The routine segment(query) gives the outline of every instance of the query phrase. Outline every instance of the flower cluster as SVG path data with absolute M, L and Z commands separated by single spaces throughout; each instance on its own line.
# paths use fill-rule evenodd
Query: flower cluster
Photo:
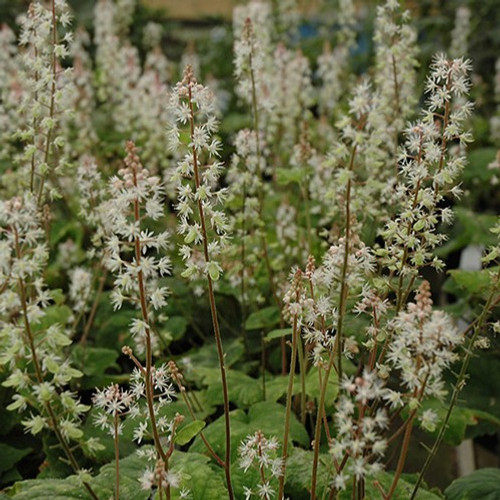
M 450 56 L 454 58 L 458 58 L 468 53 L 468 40 L 471 30 L 470 20 L 471 18 L 471 12 L 468 6 L 463 5 L 458 7 L 456 11 L 455 24 L 451 37 Z
M 380 460 L 383 458 L 388 442 L 381 436 L 390 422 L 384 409 L 379 408 L 373 414 L 367 411 L 367 404 L 380 401 L 384 391 L 383 385 L 376 373 L 365 370 L 362 376 L 356 377 L 345 377 L 341 385 L 341 395 L 336 404 L 336 409 L 334 420 L 337 433 L 335 439 L 330 445 L 330 453 L 337 464 L 343 463 L 342 468 L 338 465 L 333 484 L 335 490 L 342 490 L 346 488 L 347 481 L 353 476 L 358 480 L 369 477 L 374 477 L 384 468 Z
M 22 89 L 19 80 L 19 74 L 17 62 L 19 57 L 15 34 L 11 28 L 4 23 L 0 28 L 0 71 L 3 76 L 0 83 L 0 138 L 2 142 L 2 148 L 0 152 L 0 159 L 4 160 L 12 156 L 15 151 L 12 142 L 14 131 L 19 128 L 19 117 L 17 110 L 22 94 Z
M 346 90 L 346 84 L 349 79 L 348 71 L 349 67 L 349 56 L 350 52 L 355 46 L 355 40 L 356 34 L 353 28 L 353 20 L 355 17 L 355 10 L 353 0 L 340 0 L 338 10 L 336 13 L 334 22 L 336 29 L 337 37 L 336 44 L 332 47 L 329 41 L 324 43 L 322 54 L 318 56 L 317 63 L 317 76 L 320 78 L 321 84 L 317 92 L 318 105 L 322 116 L 329 118 L 336 117 L 340 106 L 340 101 L 343 94 Z
M 324 358 L 334 350 L 336 339 L 336 330 L 339 320 L 339 306 L 342 287 L 354 296 L 360 292 L 365 283 L 374 272 L 374 257 L 369 247 L 365 246 L 355 233 L 351 232 L 347 258 L 345 258 L 346 242 L 344 237 L 339 240 L 338 244 L 331 246 L 324 256 L 322 265 L 316 268 L 314 263 L 314 259 L 310 257 L 304 275 L 310 295 L 308 298 L 303 292 L 299 295 L 300 301 L 290 299 L 294 297 L 289 292 L 285 297 L 284 302 L 287 311 L 292 307 L 291 314 L 298 314 L 304 342 L 310 345 L 310 351 L 314 365 L 320 365 L 324 362 Z M 354 337 L 347 336 L 343 340 L 343 354 L 349 357 L 358 352 L 357 342 Z
M 410 14 L 408 10 L 402 11 L 399 3 L 389 0 L 383 5 L 377 8 L 377 13 L 374 40 L 376 44 L 376 67 L 375 84 L 378 90 L 377 105 L 385 121 L 387 136 L 383 139 L 391 144 L 393 151 L 397 148 L 397 139 L 407 120 L 411 117 L 415 104 L 416 71 L 418 50 L 416 44 L 417 34 L 414 28 L 409 24 Z
M 64 320 L 47 325 L 43 322 L 48 310 L 54 310 L 52 293 L 48 289 L 43 278 L 49 255 L 36 197 L 28 192 L 23 196 L 0 202 L 1 267 L 0 271 L 2 290 L 0 297 L 0 363 L 8 368 L 10 373 L 2 385 L 15 389 L 14 401 L 7 408 L 24 412 L 30 409 L 30 416 L 23 421 L 26 431 L 36 435 L 45 428 L 60 432 L 64 440 L 82 441 L 83 433 L 80 428 L 80 419 L 89 407 L 81 404 L 76 395 L 68 389 L 68 384 L 74 379 L 84 375 L 71 365 L 63 349 L 72 342 L 65 330 Z
M 131 332 L 135 338 L 138 346 L 142 349 L 146 340 L 152 337 L 149 316 L 150 309 L 159 310 L 165 306 L 168 293 L 168 288 L 157 283 L 159 278 L 170 274 L 170 259 L 166 256 L 157 256 L 153 255 L 166 250 L 169 242 L 169 234 L 167 230 L 156 234 L 144 226 L 145 217 L 155 221 L 163 216 L 163 189 L 159 177 L 150 175 L 147 169 L 143 167 L 137 154 L 137 149 L 132 142 L 127 142 L 127 155 L 124 166 L 109 182 L 110 199 L 102 203 L 100 210 L 108 237 L 106 244 L 106 267 L 116 275 L 111 299 L 116 310 L 127 300 L 141 309 L 142 319 L 135 318 L 131 324 Z
M 126 34 L 132 21 L 132 15 L 135 8 L 136 0 L 122 0 L 116 3 L 109 0 L 100 0 L 95 6 L 95 22 L 96 66 L 99 77 L 95 90 L 97 98 L 107 111 L 111 126 L 122 136 L 134 141 L 141 149 L 141 157 L 148 165 L 151 171 L 157 173 L 168 165 L 168 156 L 165 155 L 163 127 L 167 120 L 166 99 L 170 74 L 170 64 L 158 45 L 148 52 L 145 62 L 141 64 L 139 49 L 131 44 Z M 158 42 L 162 39 L 156 35 L 148 40 Z
M 241 286 L 243 300 L 249 300 L 249 292 L 254 300 L 258 297 L 250 291 L 255 289 L 254 269 L 258 268 L 260 262 L 259 258 L 262 234 L 261 229 L 262 225 L 261 216 L 264 185 L 263 180 L 266 150 L 262 134 L 258 137 L 254 130 L 242 129 L 236 136 L 234 143 L 236 150 L 231 159 L 231 164 L 226 177 L 228 185 L 228 196 L 226 204 L 232 212 L 230 216 L 231 231 L 237 241 L 227 248 L 231 266 L 228 270 L 228 276 L 234 286 Z
M 259 469 L 260 483 L 253 488 L 245 487 L 245 500 L 249 500 L 254 497 L 266 500 L 270 500 L 276 496 L 276 492 L 271 483 L 272 479 L 278 479 L 282 474 L 282 468 L 283 462 L 281 458 L 277 456 L 279 445 L 278 440 L 274 437 L 267 439 L 261 431 L 258 431 L 254 434 L 249 436 L 239 445 L 238 452 L 240 459 L 240 466 L 245 472 L 252 467 Z
M 219 188 L 217 184 L 223 168 L 222 162 L 218 161 L 220 143 L 214 135 L 217 130 L 217 121 L 214 116 L 215 104 L 214 97 L 209 89 L 197 83 L 192 72 L 192 68 L 188 66 L 185 70 L 183 80 L 176 85 L 170 98 L 170 108 L 175 120 L 168 132 L 169 146 L 174 150 L 187 146 L 187 151 L 178 163 L 172 179 L 176 184 L 178 201 L 176 208 L 179 219 L 178 231 L 184 237 L 180 252 L 186 266 L 183 276 L 193 279 L 200 275 L 207 275 L 214 281 L 218 280 L 222 271 L 218 258 L 227 244 L 229 224 L 226 215 L 219 207 L 227 198 L 227 188 Z M 181 130 L 186 127 L 190 130 L 189 143 L 185 146 L 181 140 Z
M 134 403 L 134 393 L 121 389 L 117 384 L 113 384 L 105 388 L 96 392 L 93 397 L 94 408 L 97 409 L 95 420 L 95 424 L 115 438 L 122 434 L 123 425 L 119 418 L 128 413 L 132 404 Z
M 462 193 L 457 184 L 459 176 L 465 165 L 465 157 L 460 154 L 452 154 L 448 151 L 453 143 L 465 144 L 471 140 L 469 132 L 463 130 L 463 124 L 471 114 L 472 106 L 469 101 L 454 107 L 453 100 L 467 94 L 470 86 L 467 74 L 470 68 L 470 63 L 461 59 L 449 60 L 442 54 L 434 59 L 426 87 L 428 95 L 427 106 L 423 118 L 406 129 L 406 141 L 400 155 L 400 180 L 396 186 L 396 196 L 400 203 L 399 213 L 389 222 L 381 233 L 385 243 L 385 248 L 379 250 L 379 255 L 383 258 L 388 269 L 402 276 L 415 276 L 422 265 L 429 263 L 440 269 L 442 262 L 433 255 L 433 249 L 444 240 L 445 236 L 436 232 L 438 222 L 449 224 L 453 218 L 452 210 L 440 202 L 446 197 L 457 197 Z
M 61 120 L 61 113 L 71 111 L 63 108 L 64 94 L 72 91 L 71 85 L 60 86 L 60 77 L 71 72 L 71 68 L 63 70 L 59 67 L 59 62 L 70 54 L 68 46 L 74 38 L 71 32 L 67 32 L 60 41 L 56 36 L 59 25 L 64 29 L 68 26 L 71 20 L 66 2 L 62 0 L 54 3 L 54 11 L 41 2 L 32 3 L 21 25 L 20 45 L 26 47 L 21 56 L 23 71 L 20 81 L 23 89 L 22 100 L 18 110 L 22 120 L 22 130 L 18 133 L 25 146 L 20 162 L 24 171 L 24 185 L 28 184 L 31 192 L 36 190 L 39 200 L 44 196 L 45 182 L 50 171 L 58 172 L 57 149 L 62 148 L 64 144 L 64 136 L 57 131 Z M 49 193 L 53 197 L 58 195 L 53 185 Z
M 256 34 L 254 26 L 255 20 L 249 14 L 240 28 L 236 23 L 235 28 L 237 35 L 235 39 L 234 47 L 235 61 L 234 59 L 235 71 L 235 76 L 238 82 L 237 91 L 240 96 L 250 105 L 252 105 L 252 99 L 256 99 L 262 105 L 265 101 L 265 72 L 270 63 L 269 47 L 270 47 L 269 33 L 264 30 L 261 25 Z M 240 18 L 237 15 L 235 22 Z
M 387 363 L 399 372 L 401 382 L 406 389 L 416 397 L 420 398 L 433 396 L 441 399 L 447 392 L 444 388 L 443 374 L 458 357 L 457 347 L 461 345 L 464 339 L 451 319 L 445 312 L 433 309 L 429 283 L 423 280 L 415 297 L 415 302 L 408 302 L 406 311 L 401 311 L 393 321 L 392 327 L 395 333 L 390 343 L 387 359 Z

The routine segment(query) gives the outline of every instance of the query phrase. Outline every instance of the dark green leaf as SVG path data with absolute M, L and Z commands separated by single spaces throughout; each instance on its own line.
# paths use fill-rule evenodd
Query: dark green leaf
M 284 329 L 279 329 L 273 330 L 267 334 L 264 338 L 264 340 L 268 342 L 274 339 L 281 338 L 287 336 L 292 335 L 292 329 L 290 328 L 286 328 Z
M 269 328 L 274 326 L 279 323 L 280 319 L 280 314 L 278 308 L 274 306 L 270 306 L 253 313 L 249 316 L 245 324 L 245 328 L 248 330 L 253 330 Z
M 226 371 L 228 385 L 229 397 L 230 401 L 235 403 L 239 407 L 247 407 L 263 399 L 261 380 L 255 379 L 239 371 L 230 369 Z M 201 380 L 202 384 L 208 386 L 207 393 L 208 400 L 215 404 L 222 404 L 223 400 L 222 395 L 222 384 L 219 368 L 198 368 L 198 373 L 202 378 Z
M 121 375 L 115 374 L 120 368 L 116 361 L 118 354 L 115 350 L 99 347 L 85 347 L 77 344 L 72 351 L 72 355 L 74 366 L 83 372 L 84 376 L 81 382 L 81 387 L 87 389 L 92 389 L 105 386 L 111 383 L 122 383 L 128 381 L 128 375 Z
M 186 331 L 188 325 L 188 321 L 185 317 L 181 316 L 171 316 L 167 321 L 164 326 L 163 330 L 166 335 L 172 340 L 180 340 Z
M 490 290 L 492 281 L 491 274 L 493 269 L 489 269 L 474 271 L 457 269 L 449 271 L 450 276 L 456 285 L 461 289 L 472 295 L 484 295 Z
M 32 450 L 31 448 L 27 448 L 19 449 L 3 443 L 0 443 L 0 473 L 4 473 L 10 469 L 18 462 L 24 457 L 28 455 Z
M 232 462 L 236 461 L 238 447 L 242 440 L 260 430 L 268 437 L 274 436 L 278 437 L 282 436 L 285 417 L 285 407 L 277 403 L 265 401 L 257 403 L 250 407 L 248 414 L 241 410 L 235 410 L 231 412 L 231 444 Z M 221 416 L 215 421 L 207 426 L 204 431 L 205 436 L 219 456 L 224 456 L 225 443 L 224 416 Z M 292 413 L 290 432 L 291 440 L 305 446 L 309 446 L 309 437 L 305 429 Z M 190 447 L 190 451 L 202 453 L 206 452 L 205 446 L 198 436 Z
M 467 476 L 455 480 L 445 491 L 445 496 L 447 500 L 500 500 L 500 469 L 492 468 L 486 468 L 478 470 Z

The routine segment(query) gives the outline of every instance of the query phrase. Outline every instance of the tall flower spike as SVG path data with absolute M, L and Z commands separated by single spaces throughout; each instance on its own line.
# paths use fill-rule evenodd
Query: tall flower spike
M 196 82 L 191 66 L 187 66 L 185 70 L 183 80 L 176 85 L 171 96 L 171 111 L 176 120 L 171 126 L 169 133 L 172 147 L 179 148 L 182 144 L 179 127 L 187 126 L 189 133 L 188 150 L 179 163 L 173 177 L 177 184 L 178 195 L 179 233 L 184 236 L 184 243 L 181 247 L 181 254 L 186 263 L 186 268 L 182 276 L 192 279 L 201 274 L 206 276 L 212 321 L 220 368 L 224 406 L 225 436 L 225 454 L 224 467 L 229 499 L 234 500 L 231 477 L 231 432 L 229 410 L 229 398 L 223 349 L 215 298 L 213 282 L 219 280 L 221 268 L 217 258 L 228 241 L 228 224 L 225 213 L 216 206 L 226 199 L 226 188 L 219 189 L 217 184 L 223 165 L 216 160 L 220 146 L 219 141 L 213 135 L 217 129 L 217 121 L 214 116 L 215 104 L 213 94 L 205 87 Z
M 180 249 L 180 253 L 187 267 L 182 275 L 191 279 L 208 274 L 213 281 L 217 281 L 222 271 L 218 258 L 227 244 L 229 224 L 226 216 L 220 207 L 227 195 L 227 188 L 219 188 L 217 184 L 224 165 L 218 159 L 221 145 L 218 139 L 214 136 L 217 130 L 217 121 L 214 116 L 215 110 L 215 99 L 209 89 L 197 83 L 192 72 L 192 68 L 188 66 L 185 71 L 183 80 L 176 85 L 170 99 L 170 108 L 175 120 L 169 130 L 169 143 L 171 148 L 177 149 L 183 146 L 180 137 L 182 128 L 188 128 L 190 132 L 190 141 L 187 145 L 188 150 L 178 164 L 172 179 L 177 185 L 178 202 L 176 208 L 179 219 L 178 231 L 183 237 L 183 244 Z M 198 250 L 202 246 L 203 254 Z
M 163 465 L 165 474 L 168 470 L 168 462 L 171 451 L 166 451 L 159 437 L 171 429 L 173 438 L 172 422 L 158 415 L 162 407 L 170 402 L 174 394 L 166 365 L 153 366 L 153 351 L 156 340 L 153 333 L 154 312 L 164 308 L 169 290 L 159 284 L 159 277 L 170 274 L 170 262 L 167 256 L 159 256 L 168 246 L 169 235 L 167 231 L 156 234 L 143 225 L 146 218 L 157 221 L 163 216 L 163 188 L 159 177 L 151 175 L 141 163 L 135 143 L 127 141 L 125 165 L 109 182 L 109 191 L 111 198 L 100 207 L 108 237 L 106 245 L 106 257 L 105 264 L 116 277 L 111 299 L 115 309 L 119 309 L 124 301 L 129 301 L 140 309 L 140 317 L 131 320 L 130 331 L 136 342 L 139 352 L 145 356 L 145 367 L 140 363 L 129 347 L 124 347 L 123 352 L 130 357 L 136 366 L 132 376 L 132 394 L 138 400 L 129 410 L 139 421 L 134 433 L 134 439 L 140 442 L 146 434 L 152 434 L 157 455 Z M 145 398 L 146 406 L 138 403 L 141 398 Z
M 68 7 L 65 0 L 54 1 L 48 6 L 40 2 L 31 3 L 27 16 L 23 20 L 21 28 L 20 44 L 26 48 L 22 55 L 22 73 L 23 99 L 18 111 L 22 117 L 23 123 L 19 136 L 26 144 L 20 162 L 25 172 L 24 181 L 28 182 L 31 192 L 36 192 L 39 206 L 45 194 L 46 182 L 49 172 L 57 172 L 58 162 L 56 150 L 64 145 L 64 136 L 57 131 L 61 121 L 60 114 L 65 111 L 62 104 L 65 92 L 71 92 L 71 87 L 67 85 L 63 88 L 59 88 L 59 81 L 61 74 L 71 72 L 71 68 L 61 70 L 59 62 L 69 54 L 68 45 L 73 41 L 72 33 L 67 32 L 60 41 L 57 33 L 59 26 L 66 28 L 70 22 Z M 49 193 L 53 197 L 58 196 L 53 185 Z
M 155 221 L 163 216 L 163 188 L 159 177 L 151 175 L 141 163 L 135 145 L 129 141 L 126 146 L 127 154 L 124 168 L 120 169 L 117 176 L 110 178 L 108 190 L 111 198 L 103 203 L 99 209 L 108 236 L 106 244 L 107 253 L 105 263 L 108 269 L 116 275 L 111 299 L 115 309 L 119 309 L 124 301 L 129 301 L 141 308 L 141 319 L 134 319 L 131 325 L 131 331 L 135 338 L 139 351 L 144 352 L 147 342 L 154 342 L 151 327 L 151 310 L 157 311 L 166 305 L 168 289 L 158 283 L 159 278 L 170 274 L 170 261 L 168 257 L 160 254 L 167 249 L 169 242 L 169 232 L 165 231 L 156 234 L 144 226 L 145 217 Z M 134 258 L 125 258 L 131 251 Z
M 49 255 L 37 199 L 35 195 L 27 191 L 23 196 L 0 202 L 0 243 L 1 255 L 0 278 L 2 285 L 0 296 L 0 364 L 10 372 L 2 385 L 15 391 L 12 404 L 6 406 L 8 410 L 25 413 L 29 407 L 30 413 L 22 422 L 26 432 L 35 435 L 46 430 L 54 431 L 70 465 L 76 473 L 82 472 L 75 458 L 71 445 L 75 442 L 91 451 L 99 448 L 95 442 L 85 442 L 81 425 L 81 418 L 90 407 L 82 404 L 68 388 L 71 381 L 84 375 L 72 367 L 64 351 L 71 342 L 63 324 L 54 323 L 47 327 L 43 321 L 52 306 L 53 296 L 42 278 L 48 262 Z M 93 498 L 97 498 L 89 484 L 83 483 Z
M 449 147 L 455 144 L 464 145 L 471 141 L 471 134 L 464 129 L 464 124 L 472 112 L 472 104 L 462 99 L 468 93 L 470 86 L 468 75 L 471 63 L 462 59 L 449 60 L 443 55 L 439 55 L 434 58 L 426 85 L 427 105 L 420 120 L 406 128 L 406 140 L 399 157 L 400 170 L 399 181 L 396 187 L 396 195 L 400 205 L 399 212 L 394 219 L 388 222 L 381 234 L 385 242 L 385 248 L 379 251 L 388 269 L 401 277 L 398 294 L 398 309 L 403 305 L 402 301 L 410 291 L 408 287 L 403 294 L 402 285 L 403 276 L 409 276 L 415 279 L 419 268 L 429 263 L 438 268 L 442 267 L 442 262 L 433 256 L 432 250 L 444 240 L 445 236 L 435 231 L 439 222 L 450 223 L 454 217 L 450 207 L 442 207 L 441 201 L 446 197 L 457 197 L 462 192 L 456 183 L 466 163 L 465 155 L 451 155 Z

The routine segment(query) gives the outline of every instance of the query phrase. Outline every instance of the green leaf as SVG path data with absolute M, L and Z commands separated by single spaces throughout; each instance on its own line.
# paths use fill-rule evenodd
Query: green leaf
M 218 281 L 218 280 L 220 276 L 220 271 L 218 265 L 214 262 L 210 262 L 208 266 L 208 271 L 210 278 L 214 281 Z
M 200 433 L 205 426 L 205 421 L 195 420 L 183 426 L 180 430 L 176 432 L 174 442 L 181 446 L 185 445 L 193 439 L 196 435 Z
M 471 408 L 459 406 L 455 406 L 452 411 L 443 439 L 446 444 L 457 446 L 466 438 L 467 427 L 477 425 L 480 419 L 486 419 L 495 421 L 500 425 L 500 420 L 485 412 Z M 437 413 L 440 422 L 443 421 L 447 412 L 447 406 L 436 399 L 423 401 L 422 410 L 431 409 Z M 440 423 L 439 422 L 435 430 L 429 434 L 436 435 L 440 427 Z M 417 425 L 420 423 L 417 418 Z
M 450 500 L 500 500 L 500 469 L 494 468 L 486 468 L 478 470 L 467 476 L 455 480 L 445 491 L 445 499 Z
M 137 452 L 119 461 L 120 477 L 120 500 L 149 500 L 151 492 L 142 490 L 140 486 L 139 480 L 148 465 L 143 456 L 139 456 Z M 99 498 L 102 499 L 113 498 L 115 481 L 115 461 L 103 466 L 98 475 L 89 482 Z
M 496 268 L 490 268 L 488 269 L 475 271 L 463 270 L 458 269 L 448 271 L 454 283 L 461 289 L 472 295 L 484 295 L 490 290 L 492 281 L 491 274 Z M 449 284 L 445 284 L 445 291 L 448 291 L 450 286 Z
M 213 400 L 209 399 L 206 390 L 202 390 L 200 391 L 189 391 L 187 394 L 192 404 L 195 415 L 198 420 L 203 420 L 214 413 L 217 409 L 216 403 Z M 158 413 L 159 418 L 163 416 L 169 420 L 173 419 L 177 413 L 186 416 L 190 414 L 188 408 L 180 396 L 178 399 L 162 407 Z
M 393 500 L 407 500 L 409 499 L 414 488 L 414 482 L 419 475 L 414 475 L 404 474 L 399 480 L 393 496 L 390 498 Z M 365 499 L 381 499 L 381 493 L 374 483 L 375 478 L 365 480 Z M 386 492 L 390 489 L 395 474 L 391 472 L 379 472 L 376 477 L 377 482 L 379 483 Z M 439 500 L 441 497 L 434 493 L 421 488 L 420 488 L 416 496 L 416 500 Z M 352 488 L 348 488 L 341 493 L 340 500 L 352 500 Z
M 268 375 L 266 379 L 266 400 L 271 401 L 276 401 L 286 394 L 288 387 L 288 376 L 272 376 Z M 310 398 L 319 399 L 321 389 L 319 382 L 318 369 L 314 366 L 306 375 L 305 379 L 306 393 Z M 325 401 L 326 406 L 330 406 L 334 404 L 337 398 L 338 390 L 338 379 L 335 373 L 332 372 L 329 378 Z M 299 375 L 294 376 L 293 395 L 301 394 L 302 389 Z
M 478 411 L 479 419 L 478 424 L 468 430 L 467 436 L 470 437 L 487 434 L 492 434 L 498 431 L 498 424 L 491 421 L 490 417 L 494 415 L 498 417 L 500 414 L 500 357 L 499 353 L 500 339 L 493 339 L 493 349 L 488 352 L 482 352 L 480 356 L 472 357 L 469 367 L 469 378 L 460 395 L 469 408 L 473 408 Z
M 309 492 L 311 488 L 311 482 L 313 458 L 313 452 L 309 450 L 305 450 L 298 448 L 293 448 L 287 461 L 285 493 L 291 498 L 299 500 L 305 500 L 310 498 Z M 327 484 L 332 472 L 331 470 L 329 475 L 329 469 L 334 467 L 330 456 L 322 453 L 319 458 L 318 476 L 317 483 L 319 487 L 318 496 L 322 499 L 323 485 Z
M 292 335 L 292 328 L 287 328 L 283 329 L 279 329 L 273 330 L 267 334 L 264 338 L 264 340 L 268 342 L 274 339 L 281 338 L 287 336 Z
M 31 500 L 35 499 L 40 500 L 86 500 L 90 498 L 86 493 L 83 486 L 80 486 L 75 475 L 65 479 L 45 479 L 29 480 L 16 483 L 10 491 L 10 496 L 15 500 Z
M 464 180 L 477 184 L 478 181 L 487 182 L 492 178 L 496 171 L 488 168 L 488 165 L 495 160 L 497 153 L 497 149 L 492 147 L 487 148 L 481 148 L 471 151 L 468 155 L 468 164 L 463 174 Z
M 18 462 L 23 458 L 32 452 L 32 448 L 16 448 L 6 444 L 0 442 L 0 473 L 4 473 L 13 467 Z
M 253 330 L 269 328 L 274 326 L 279 323 L 280 318 L 280 314 L 279 309 L 275 306 L 269 306 L 253 313 L 248 317 L 245 324 L 245 328 L 248 330 Z
M 50 290 L 50 293 L 51 299 L 56 303 L 54 304 L 58 306 L 63 304 L 65 300 L 65 296 L 62 290 L 63 289 L 52 289 L 54 290 Z
M 132 319 L 136 317 L 137 311 L 124 308 L 119 311 L 114 311 L 109 297 L 110 293 L 106 291 L 102 293 L 100 298 L 91 338 L 95 341 L 96 346 L 112 349 L 119 351 L 126 342 L 129 334 L 129 326 Z
M 318 371 L 317 367 L 313 367 L 306 376 L 306 391 L 309 396 L 319 399 L 320 395 L 321 387 L 320 387 Z M 328 380 L 327 388 L 326 392 L 325 403 L 328 407 L 334 404 L 337 398 L 339 388 L 338 379 L 337 375 L 332 371 Z M 322 374 L 324 378 L 324 371 Z
M 455 221 L 449 241 L 437 249 L 436 254 L 440 257 L 445 257 L 451 253 L 462 249 L 469 245 L 482 245 L 487 246 L 495 244 L 497 238 L 489 231 L 497 222 L 497 215 L 476 213 L 462 207 L 458 207 L 454 210 L 455 216 Z
M 251 467 L 245 471 L 241 468 L 237 460 L 232 466 L 231 476 L 232 478 L 232 482 L 235 498 L 240 499 L 245 499 L 245 487 L 249 488 L 253 488 L 261 482 L 259 471 L 256 467 Z M 272 476 L 269 477 L 272 488 L 277 492 L 278 481 Z
M 288 387 L 288 376 L 276 375 L 278 376 L 273 376 L 269 374 L 266 374 L 265 393 L 266 401 L 276 401 L 286 394 Z M 293 395 L 297 394 L 300 381 L 298 376 L 294 376 L 294 386 Z
M 68 221 L 62 218 L 57 218 L 51 225 L 51 234 L 50 236 L 51 246 L 55 246 L 63 240 L 70 238 L 76 242 L 78 248 L 83 238 L 83 227 L 75 220 Z M 79 249 L 79 255 L 83 257 L 84 253 Z
M 52 325 L 57 324 L 63 326 L 67 324 L 68 320 L 72 315 L 72 310 L 68 306 L 64 305 L 53 305 L 44 309 L 44 315 L 39 322 L 33 325 L 33 330 L 36 332 L 42 331 L 46 329 Z
M 199 367 L 206 367 L 219 368 L 219 363 L 217 349 L 215 342 L 207 342 L 202 347 L 194 349 L 185 354 L 184 358 L 189 361 L 184 369 L 184 373 L 188 378 L 196 380 L 199 379 Z M 229 367 L 233 365 L 241 359 L 244 353 L 243 339 L 239 338 L 225 343 L 224 348 L 226 367 Z M 190 367 L 197 367 L 191 369 Z
M 265 401 L 257 403 L 251 406 L 247 413 L 240 409 L 230 412 L 231 426 L 231 443 L 232 463 L 237 459 L 238 447 L 242 440 L 260 430 L 268 437 L 275 436 L 282 437 L 285 418 L 285 407 L 277 403 Z M 223 456 L 225 448 L 225 436 L 224 417 L 223 415 L 207 426 L 204 431 L 204 435 L 219 456 Z M 294 414 L 292 414 L 290 429 L 291 440 L 296 442 L 303 446 L 309 446 L 309 436 Z M 198 435 L 190 448 L 190 452 L 206 453 L 205 445 Z
M 116 350 L 99 347 L 85 347 L 77 344 L 72 351 L 73 364 L 77 367 L 80 368 L 84 375 L 81 385 L 83 389 L 93 389 L 96 387 L 102 387 L 113 382 L 123 382 L 128 380 L 127 376 L 120 376 L 108 372 L 118 372 L 120 368 L 116 361 L 118 354 Z
M 230 401 L 234 403 L 239 407 L 247 407 L 263 399 L 262 388 L 262 384 L 260 380 L 251 377 L 240 371 L 230 369 L 226 371 L 228 387 Z M 215 404 L 223 404 L 222 387 L 222 383 L 219 368 L 198 368 L 198 373 L 202 378 L 201 380 L 202 384 L 208 386 L 207 393 L 208 400 Z
M 211 460 L 205 455 L 194 453 L 183 453 L 176 450 L 171 457 L 172 471 L 180 474 L 180 488 L 172 490 L 172 500 L 181 500 L 180 492 L 182 489 L 189 490 L 191 500 L 219 500 L 227 498 L 228 495 L 223 476 L 221 467 L 213 468 L 209 465 Z M 158 494 L 154 499 L 159 500 Z
M 169 338 L 175 341 L 181 339 L 185 333 L 188 325 L 188 321 L 185 317 L 181 316 L 173 316 L 168 318 L 162 330 L 169 336 Z
M 276 168 L 276 180 L 279 185 L 287 185 L 293 183 L 300 184 L 307 174 L 306 169 L 293 168 Z
M 95 420 L 99 411 L 93 408 L 88 412 L 83 428 L 85 442 L 91 439 L 98 439 L 102 448 L 91 453 L 86 446 L 83 446 L 83 451 L 85 455 L 101 464 L 113 460 L 115 456 L 114 444 L 114 440 L 108 431 L 102 429 L 95 424 Z M 133 429 L 132 425 L 127 425 L 129 421 L 125 420 L 125 424 L 122 431 L 119 442 L 120 457 L 125 457 L 136 451 L 136 446 L 133 442 Z

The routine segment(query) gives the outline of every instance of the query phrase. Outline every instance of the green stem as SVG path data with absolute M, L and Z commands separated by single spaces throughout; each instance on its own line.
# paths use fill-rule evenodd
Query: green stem
M 225 465 L 224 469 L 225 473 L 226 483 L 230 500 L 234 500 L 234 496 L 231 478 L 231 435 L 228 388 L 224 355 L 213 286 L 212 278 L 207 274 L 210 308 L 214 333 L 215 337 L 222 383 L 224 409 L 225 431 Z M 210 263 L 210 257 L 208 249 L 208 235 L 202 201 L 198 199 L 197 203 L 200 221 L 202 229 L 204 258 L 207 265 Z M 195 181 L 196 193 L 200 187 L 200 179 L 198 165 L 198 159 L 196 149 L 193 143 L 192 149 L 193 163 L 193 168 Z M 192 90 L 191 85 L 188 85 L 190 116 L 190 132 L 192 142 L 194 135 L 194 111 L 192 99 Z

